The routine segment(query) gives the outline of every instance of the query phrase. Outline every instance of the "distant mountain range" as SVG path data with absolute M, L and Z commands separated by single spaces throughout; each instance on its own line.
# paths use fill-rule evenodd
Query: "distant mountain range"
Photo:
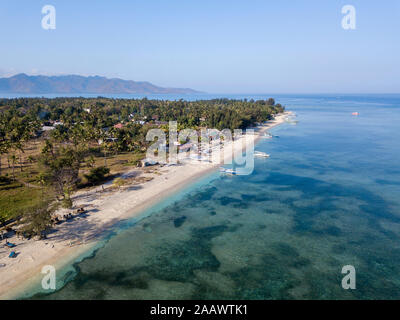
M 98 76 L 91 76 L 87 77 L 77 75 L 47 76 L 40 75 L 36 76 L 31 76 L 24 74 L 18 74 L 8 78 L 0 78 L 0 93 L 40 94 L 130 94 L 192 94 L 200 92 L 187 88 L 165 88 L 156 86 L 148 82 L 140 82 L 115 78 L 109 78 Z

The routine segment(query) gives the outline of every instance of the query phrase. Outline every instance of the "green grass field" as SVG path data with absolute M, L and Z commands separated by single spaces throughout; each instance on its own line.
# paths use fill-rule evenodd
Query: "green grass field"
M 14 172 L 15 176 L 15 180 L 13 180 L 12 168 L 9 168 L 5 162 L 5 155 L 2 160 L 2 176 L 0 176 L 0 219 L 7 219 L 19 216 L 30 209 L 38 205 L 43 199 L 43 195 L 47 195 L 52 192 L 50 187 L 45 187 L 44 191 L 36 179 L 41 170 L 37 162 L 30 162 L 26 161 L 28 156 L 33 156 L 35 159 L 39 154 L 42 143 L 37 140 L 24 154 L 24 160 L 22 164 L 22 171 L 19 163 L 15 165 Z M 144 153 L 122 153 L 115 155 L 109 155 L 106 160 L 108 169 L 110 167 L 110 175 L 116 175 L 136 166 L 137 161 L 145 157 Z M 91 168 L 87 163 L 82 163 L 80 171 L 80 177 L 84 185 L 85 181 L 84 174 L 89 172 Z M 103 157 L 99 156 L 94 159 L 93 167 L 105 166 L 105 161 Z
M 36 188 L 28 187 L 17 181 L 12 181 L 5 177 L 0 177 L 0 218 L 8 219 L 19 215 L 33 207 L 39 204 L 42 196 L 42 191 L 40 188 Z

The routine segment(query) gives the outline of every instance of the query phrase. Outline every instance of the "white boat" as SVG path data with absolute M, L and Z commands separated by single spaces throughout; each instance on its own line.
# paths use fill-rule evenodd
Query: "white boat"
M 255 151 L 254 154 L 254 156 L 259 157 L 269 158 L 271 156 L 268 154 L 263 152 L 257 151 Z
M 235 175 L 237 174 L 235 170 L 233 169 L 229 169 L 221 167 L 220 168 L 220 172 L 228 174 Z

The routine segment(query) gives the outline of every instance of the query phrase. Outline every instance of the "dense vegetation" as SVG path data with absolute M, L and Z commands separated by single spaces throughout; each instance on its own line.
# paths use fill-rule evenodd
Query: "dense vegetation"
M 212 128 L 222 129 L 229 128 L 245 128 L 256 123 L 270 119 L 272 114 L 282 111 L 282 106 L 275 103 L 274 99 L 255 101 L 222 99 L 191 101 L 193 102 L 183 100 L 175 101 L 139 99 L 111 99 L 98 97 L 93 99 L 79 98 L 57 98 L 53 99 L 37 98 L 4 99 L 0 101 L 0 110 L 13 107 L 21 112 L 26 112 L 37 115 L 43 120 L 60 120 L 67 124 L 84 121 L 88 125 L 94 126 L 98 128 L 110 126 L 120 121 L 129 121 L 131 113 L 138 119 L 146 119 L 151 120 L 154 116 L 160 121 L 174 120 L 186 127 L 206 126 Z M 88 109 L 92 110 L 89 114 L 84 111 Z M 205 124 L 199 119 L 205 118 Z
M 35 225 L 30 226 L 29 230 L 40 230 L 49 223 L 42 220 L 51 212 L 47 205 L 57 199 L 59 203 L 66 207 L 72 207 L 71 194 L 79 185 L 94 185 L 102 182 L 110 172 L 109 167 L 109 157 L 128 153 L 133 166 L 143 155 L 147 146 L 145 139 L 146 133 L 150 128 L 159 127 L 166 129 L 166 121 L 178 121 L 178 130 L 186 128 L 199 129 L 204 127 L 222 129 L 243 129 L 271 119 L 274 114 L 281 112 L 285 109 L 272 99 L 255 101 L 221 99 L 193 101 L 176 101 L 137 99 L 112 99 L 100 97 L 96 98 L 57 98 L 53 99 L 37 98 L 0 99 L 0 219 L 23 214 L 27 217 L 34 215 L 36 219 L 30 219 Z M 40 208 L 40 204 L 46 205 L 45 211 Z M 86 184 L 81 183 L 81 179 L 86 179 Z M 2 159 L 7 161 L 6 167 Z M 87 172 L 81 172 L 83 167 Z M 14 202 L 15 206 L 9 206 Z

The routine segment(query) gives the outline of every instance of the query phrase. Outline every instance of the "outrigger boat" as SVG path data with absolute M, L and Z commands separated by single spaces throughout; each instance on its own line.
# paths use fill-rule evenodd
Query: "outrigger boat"
M 233 169 L 229 169 L 222 167 L 220 167 L 220 172 L 223 173 L 234 175 L 238 174 L 235 172 L 237 171 Z
M 270 139 L 273 138 L 273 137 L 274 136 L 269 133 L 265 133 L 263 137 L 266 138 Z
M 10 248 L 13 248 L 17 246 L 13 243 L 9 243 L 11 242 L 6 241 L 5 247 L 6 246 Z
M 259 157 L 269 158 L 271 156 L 268 154 L 263 152 L 257 151 L 255 151 L 254 154 L 254 156 Z
M 265 134 L 261 136 L 261 137 L 269 139 L 275 138 L 279 138 L 279 136 L 277 135 L 273 135 L 269 133 L 265 133 Z

